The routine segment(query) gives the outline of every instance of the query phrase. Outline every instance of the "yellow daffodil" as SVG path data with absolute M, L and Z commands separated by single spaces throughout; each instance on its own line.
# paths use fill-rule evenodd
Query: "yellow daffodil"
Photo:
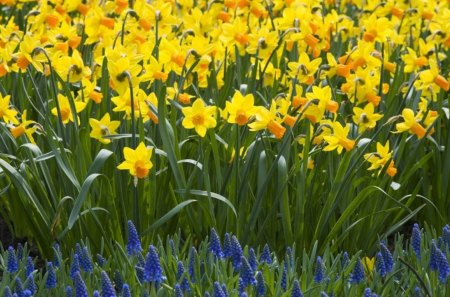
M 21 117 L 21 123 L 18 125 L 10 128 L 11 133 L 16 140 L 19 136 L 26 135 L 28 139 L 31 143 L 35 143 L 33 136 L 33 135 L 37 130 L 36 122 L 32 120 L 28 120 L 27 117 L 27 110 L 24 110 Z
M 395 167 L 394 161 L 392 160 L 392 156 L 393 152 L 388 150 L 390 149 L 389 141 L 388 140 L 384 146 L 379 142 L 376 143 L 377 151 L 374 153 L 368 153 L 364 155 L 365 160 L 372 164 L 367 170 L 374 170 L 378 169 L 379 173 L 389 161 L 389 165 L 386 171 L 387 174 L 392 177 L 396 175 L 397 171 Z
M 416 53 L 413 49 L 408 47 L 407 50 L 407 54 L 402 55 L 402 59 L 405 64 L 404 71 L 406 73 L 416 72 L 418 70 L 422 67 L 428 65 L 428 60 L 426 57 L 422 56 L 418 57 Z
M 338 121 L 332 123 L 333 131 L 331 135 L 322 137 L 327 142 L 327 146 L 324 147 L 323 151 L 331 151 L 337 149 L 338 153 L 340 154 L 344 148 L 349 151 L 354 147 L 355 141 L 350 139 L 347 137 L 349 133 L 350 129 L 349 125 L 342 126 Z
M 183 107 L 182 112 L 185 117 L 182 122 L 183 127 L 187 129 L 194 129 L 203 138 L 206 134 L 207 129 L 214 128 L 216 125 L 215 112 L 216 114 L 216 106 L 205 106 L 204 102 L 200 98 L 196 99 L 191 107 Z
M 102 118 L 100 121 L 96 119 L 92 118 L 89 119 L 89 123 L 91 127 L 91 130 L 90 137 L 96 139 L 102 143 L 105 144 L 109 144 L 112 140 L 108 138 L 104 138 L 104 136 L 112 135 L 117 134 L 116 130 L 120 125 L 120 121 L 111 121 L 109 113 L 106 113 Z
M 286 128 L 281 125 L 282 120 L 277 114 L 277 104 L 273 99 L 269 110 L 263 107 L 259 107 L 255 115 L 255 121 L 249 124 L 250 131 L 258 131 L 268 129 L 277 139 L 281 139 L 284 135 Z
M 128 148 L 130 147 L 125 147 L 123 150 L 125 161 L 124 161 L 116 167 L 120 170 L 128 170 L 131 175 L 137 178 L 144 178 L 148 176 L 150 170 L 153 166 L 153 164 L 150 160 L 152 155 L 152 149 L 145 146 L 144 142 L 141 142 L 136 149 Z
M 402 112 L 402 115 L 404 122 L 396 124 L 397 133 L 408 131 L 413 134 L 417 135 L 419 139 L 424 137 L 426 133 L 426 129 L 420 124 L 420 118 L 414 115 L 414 111 L 408 108 L 404 108 Z
M 254 106 L 254 98 L 252 94 L 248 94 L 244 97 L 240 91 L 236 91 L 230 103 L 228 100 L 226 103 L 226 107 L 228 114 L 228 120 L 227 118 L 228 123 L 237 124 L 240 126 L 246 125 L 250 118 L 256 114 L 258 108 Z
M 435 60 L 431 59 L 429 63 L 430 68 L 419 73 L 419 80 L 416 84 L 420 90 L 430 90 L 430 87 L 434 92 L 437 89 L 432 87 L 437 86 L 447 92 L 450 88 L 450 84 L 448 80 L 439 73 L 439 69 Z
M 82 58 L 80 54 L 77 50 L 74 50 L 71 57 L 67 56 L 55 57 L 55 61 L 54 65 L 55 69 L 63 80 L 67 80 L 72 83 L 81 81 L 84 78 L 88 78 L 91 74 L 91 70 L 89 67 L 85 66 Z
M 322 61 L 321 58 L 310 60 L 309 56 L 304 52 L 302 52 L 298 62 L 289 62 L 288 64 L 289 72 L 291 77 L 296 77 L 300 83 L 312 84 L 314 80 L 314 75 L 317 71 Z
M 360 133 L 362 133 L 367 129 L 372 129 L 376 126 L 376 122 L 381 119 L 383 115 L 374 112 L 374 105 L 371 103 L 369 103 L 364 106 L 364 108 L 354 107 L 353 110 L 354 116 L 353 114 L 353 119 L 354 123 L 358 125 Z
M 142 67 L 138 64 L 133 64 L 133 61 L 129 57 L 124 57 L 116 60 L 112 59 L 108 61 L 108 68 L 110 76 L 110 84 L 112 88 L 116 90 L 119 95 L 129 92 L 130 85 L 127 76 L 129 76 L 131 80 L 132 88 L 139 86 L 140 81 L 140 77 L 138 77 L 141 71 Z
M 58 94 L 57 98 L 60 109 L 61 115 L 61 119 L 64 124 L 75 121 L 74 120 L 74 116 L 71 109 L 69 101 L 67 97 L 61 94 Z M 84 102 L 78 101 L 74 101 L 75 109 L 76 113 L 80 112 L 86 107 L 86 103 Z M 58 116 L 57 108 L 55 106 L 51 111 L 53 115 Z
M 144 122 L 148 119 L 147 114 L 148 116 L 149 108 L 145 101 L 146 101 L 147 96 L 143 90 L 137 87 L 133 89 L 134 98 L 133 96 L 134 110 L 134 117 L 138 119 L 140 115 L 144 120 Z M 111 100 L 116 106 L 112 111 L 119 112 L 125 112 L 125 118 L 131 118 L 132 108 L 131 93 L 126 91 L 123 95 L 115 96 Z
M 2 120 L 7 124 L 11 123 L 16 124 L 20 123 L 19 122 L 16 117 L 16 116 L 18 112 L 11 107 L 10 104 L 10 95 L 5 95 L 7 96 L 3 97 L 0 92 L 0 119 L 4 119 Z

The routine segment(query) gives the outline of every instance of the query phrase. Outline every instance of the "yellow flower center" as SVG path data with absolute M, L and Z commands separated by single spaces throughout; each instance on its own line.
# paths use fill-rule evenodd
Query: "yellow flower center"
M 137 160 L 135 163 L 135 165 L 136 177 L 141 178 L 147 177 L 149 170 L 145 165 L 145 161 L 141 160 Z
M 195 114 L 197 115 L 193 116 L 192 121 L 195 126 L 202 125 L 203 125 L 204 121 L 204 116 L 201 114 Z

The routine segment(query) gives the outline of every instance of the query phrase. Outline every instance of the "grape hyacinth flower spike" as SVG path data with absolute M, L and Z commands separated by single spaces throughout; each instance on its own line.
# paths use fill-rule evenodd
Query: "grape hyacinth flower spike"
M 353 270 L 353 271 L 350 275 L 350 283 L 353 284 L 357 284 L 361 283 L 364 279 L 365 277 L 364 272 L 364 268 L 362 263 L 360 259 L 358 258 Z
M 301 290 L 300 285 L 298 280 L 295 280 L 293 284 L 292 292 L 291 293 L 291 297 L 303 297 L 303 294 Z
M 57 284 L 56 276 L 52 262 L 48 262 L 47 265 L 47 278 L 45 283 L 45 287 L 48 288 L 55 288 Z
M 252 268 L 251 268 L 249 263 L 246 258 L 242 256 L 241 259 L 240 277 L 242 278 L 243 283 L 244 287 L 246 287 L 250 285 L 256 285 L 256 280 L 254 276 Z
M 77 272 L 74 277 L 75 293 L 75 297 L 88 297 L 87 289 L 85 284 L 81 276 L 80 272 Z
M 241 265 L 241 259 L 243 255 L 242 247 L 241 246 L 237 238 L 233 235 L 231 239 L 231 246 L 232 256 L 233 268 L 238 271 Z
M 210 233 L 210 237 L 209 250 L 216 258 L 220 259 L 224 258 L 224 254 L 221 247 L 220 239 L 215 229 L 213 228 L 212 228 Z
M 129 220 L 128 223 L 128 241 L 126 247 L 126 248 L 128 255 L 134 255 L 139 253 L 142 252 L 142 249 L 140 240 L 136 229 L 135 226 L 131 220 Z
M 18 261 L 15 252 L 14 248 L 11 246 L 9 246 L 8 249 L 7 264 L 6 268 L 7 272 L 12 274 L 18 271 Z
M 264 278 L 262 273 L 260 272 L 262 271 L 258 271 L 256 274 L 256 292 L 258 297 L 264 296 L 266 291 L 266 286 Z
M 102 271 L 101 274 L 101 281 L 102 293 L 102 297 L 116 297 L 116 293 L 110 279 L 105 271 Z
M 411 246 L 417 258 L 420 259 L 421 255 L 421 233 L 418 224 L 414 224 L 412 231 L 411 244 Z
M 265 245 L 261 254 L 260 258 L 260 262 L 264 262 L 271 265 L 272 261 L 270 253 L 270 249 L 268 245 L 269 244 L 265 244 Z
M 158 254 L 156 248 L 152 245 L 150 245 L 148 254 L 147 255 L 144 268 L 144 281 L 147 282 L 154 282 L 158 284 L 163 282 L 166 278 L 163 274 Z
M 325 267 L 322 259 L 319 255 L 317 258 L 316 265 L 316 267 L 314 277 L 314 282 L 316 283 L 320 283 L 324 280 L 325 276 Z
M 383 258 L 386 270 L 386 273 L 390 273 L 393 269 L 394 263 L 393 257 L 391 253 L 384 243 L 381 243 L 380 246 L 381 251 Z

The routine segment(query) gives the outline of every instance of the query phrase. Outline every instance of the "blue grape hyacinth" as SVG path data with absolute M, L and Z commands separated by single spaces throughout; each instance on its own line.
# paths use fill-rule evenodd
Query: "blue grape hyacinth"
M 258 271 L 256 274 L 256 292 L 258 297 L 264 296 L 266 291 L 266 286 L 264 278 L 262 273 L 260 272 L 262 271 Z
M 197 249 L 196 251 L 195 247 L 191 247 L 189 258 L 188 273 L 189 273 L 190 281 L 193 283 L 195 283 L 195 265 L 197 257 Z
M 270 253 L 270 249 L 268 245 L 269 244 L 265 244 L 265 245 L 262 252 L 260 257 L 260 261 L 261 263 L 264 262 L 268 264 L 270 264 L 272 263 L 272 259 Z
M 224 239 L 224 243 L 223 250 L 224 257 L 228 258 L 232 256 L 232 251 L 231 238 L 229 233 L 225 233 Z
M 384 243 L 380 243 L 381 254 L 382 254 L 385 266 L 386 272 L 386 273 L 390 273 L 393 269 L 394 264 L 394 260 L 392 255 L 391 253 Z
M 131 292 L 128 284 L 123 284 L 122 289 L 122 297 L 131 297 Z
M 242 278 L 243 283 L 244 287 L 246 287 L 250 285 L 256 285 L 256 280 L 254 276 L 253 271 L 249 263 L 246 258 L 242 256 L 241 259 L 240 277 Z
M 375 261 L 375 266 L 376 270 L 380 275 L 381 277 L 385 277 L 387 273 L 383 256 L 382 256 L 381 252 L 379 252 L 376 254 Z
M 143 277 L 145 282 L 154 282 L 158 284 L 163 282 L 166 278 L 163 274 L 158 254 L 156 248 L 152 245 L 150 245 L 148 254 L 147 255 L 144 268 L 144 275 Z
M 257 264 L 257 260 L 255 252 L 253 248 L 250 248 L 249 250 L 248 261 L 254 273 L 256 271 L 258 263 Z
M 87 247 L 83 247 L 81 252 L 80 265 L 83 270 L 84 271 L 89 273 L 93 272 L 93 266 L 91 257 Z
M 287 262 L 284 262 L 281 278 L 280 285 L 283 291 L 285 292 L 287 289 Z
M 12 274 L 18 271 L 18 262 L 16 254 L 14 248 L 11 246 L 9 246 L 8 249 L 7 264 L 6 269 L 7 267 L 7 272 Z
M 71 286 L 67 286 L 65 290 L 65 297 L 73 297 L 72 293 L 73 291 L 72 287 Z
M 224 254 L 222 250 L 221 245 L 220 239 L 215 229 L 213 228 L 212 228 L 210 233 L 210 237 L 209 250 L 216 258 L 221 259 L 224 257 Z
M 293 284 L 292 292 L 291 293 L 291 297 L 303 297 L 303 294 L 301 290 L 299 281 L 297 280 L 295 280 Z
M 102 293 L 102 297 L 116 297 L 116 293 L 110 279 L 105 271 L 102 271 L 101 274 L 101 281 Z
M 354 267 L 353 271 L 350 275 L 350 280 L 349 280 L 351 284 L 358 284 L 362 282 L 365 278 L 364 272 L 364 268 L 362 263 L 360 259 L 358 258 Z
M 435 271 L 437 271 L 439 266 L 438 265 L 438 249 L 435 240 L 433 239 L 431 243 L 430 254 L 429 266 L 430 270 Z
M 175 291 L 174 296 L 177 297 L 183 297 L 183 293 L 179 284 L 175 284 L 174 289 L 174 293 Z
M 232 256 L 233 268 L 238 271 L 241 265 L 241 259 L 243 255 L 242 247 L 241 246 L 237 238 L 233 235 L 231 239 L 231 246 Z
M 34 263 L 32 258 L 28 256 L 26 261 L 25 268 L 25 273 L 26 277 L 28 277 L 32 274 L 35 269 L 34 267 Z
M 140 240 L 135 226 L 131 220 L 129 220 L 128 223 L 128 241 L 126 247 L 126 248 L 128 255 L 134 255 L 139 253 L 142 252 L 142 249 Z
M 322 258 L 319 256 L 318 256 L 316 261 L 316 265 L 314 277 L 314 282 L 317 283 L 321 283 L 325 278 L 325 267 Z
M 445 225 L 443 228 L 443 230 L 442 239 L 445 246 L 443 249 L 445 252 L 445 249 L 449 248 L 450 250 L 450 227 L 449 225 Z
M 57 284 L 56 276 L 54 268 L 52 262 L 48 262 L 47 265 L 47 278 L 45 283 L 45 287 L 48 288 L 55 288 Z
M 72 265 L 71 263 L 70 272 L 70 276 L 73 280 L 74 279 L 77 273 L 80 272 L 80 268 L 79 255 L 75 253 L 73 256 Z
M 185 270 L 183 263 L 180 261 L 178 261 L 177 266 L 177 280 L 180 284 L 182 291 L 186 292 L 190 292 L 191 289 L 190 288 L 189 282 L 185 276 L 183 276 L 183 274 Z
M 445 253 L 441 251 L 438 248 L 437 253 L 437 260 L 439 279 L 440 281 L 445 284 L 449 275 L 450 275 L 450 268 Z
M 421 255 L 421 232 L 419 228 L 418 224 L 414 224 L 412 231 L 411 244 L 411 246 L 417 258 L 420 259 Z

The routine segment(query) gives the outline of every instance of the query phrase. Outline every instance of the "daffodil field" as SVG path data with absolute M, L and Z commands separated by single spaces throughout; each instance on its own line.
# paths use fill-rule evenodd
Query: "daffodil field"
M 118 268 L 132 289 L 137 283 L 150 283 L 147 289 L 134 289 L 132 296 L 203 296 L 207 291 L 215 296 L 228 296 L 214 281 L 237 288 L 230 296 L 445 296 L 450 239 L 447 226 L 440 243 L 435 232 L 450 221 L 450 2 L 446 0 L 423 1 L 326 0 L 0 0 L 0 216 L 15 238 L 26 238 L 43 259 L 71 257 L 66 264 L 75 262 L 73 249 L 80 241 L 91 252 L 109 256 L 107 269 L 88 280 L 86 274 L 69 273 L 75 287 L 85 280 L 92 285 L 101 280 L 104 287 L 101 296 L 115 296 L 107 287 L 107 274 Z M 213 228 L 216 239 L 231 234 L 246 246 L 243 259 L 250 258 L 249 246 L 258 252 L 266 243 L 276 257 L 286 254 L 286 246 L 296 246 L 290 251 L 292 261 L 300 257 L 299 267 L 280 261 L 259 271 L 246 271 L 235 263 L 242 255 L 233 257 L 233 269 L 208 253 L 208 241 L 203 241 Z M 194 291 L 175 290 L 177 253 L 168 258 L 161 239 L 174 233 L 184 255 L 179 258 L 190 257 L 190 247 L 203 247 L 198 262 L 197 278 L 207 269 L 199 264 L 207 262 L 208 282 L 197 283 Z M 156 280 L 147 271 L 142 279 L 131 276 L 142 272 L 147 262 L 141 249 L 127 258 L 124 248 L 132 233 L 137 233 L 155 268 L 156 249 L 164 253 L 165 273 L 172 275 Z M 406 250 L 403 234 L 408 234 L 414 223 L 424 224 L 428 238 L 421 244 L 434 256 L 424 261 L 414 248 L 415 256 Z M 1 282 L 0 292 L 3 296 L 32 296 L 11 288 L 16 271 L 8 263 L 18 256 L 11 246 L 0 260 L 3 279 L 9 279 L 12 283 Z M 377 253 L 393 251 L 398 271 L 374 277 L 374 263 L 381 262 Z M 329 271 L 320 281 L 312 282 L 317 255 L 322 255 Z M 256 286 L 263 276 L 270 290 L 239 290 L 239 272 L 245 286 Z M 350 277 L 359 274 L 368 282 L 354 289 Z M 343 250 L 355 255 L 347 269 L 342 264 Z M 284 268 L 289 272 L 288 288 L 277 281 Z M 72 296 L 95 296 L 94 287 Z M 125 296 L 120 282 L 114 281 L 118 296 Z M 64 296 L 64 290 L 45 293 L 47 296 Z M 39 288 L 55 267 L 50 264 Z M 64 264 L 57 269 L 58 278 L 64 278 Z M 437 263 L 429 276 L 428 261 Z M 192 271 L 189 272 L 191 284 L 196 283 Z M 292 289 L 295 277 L 301 281 Z

